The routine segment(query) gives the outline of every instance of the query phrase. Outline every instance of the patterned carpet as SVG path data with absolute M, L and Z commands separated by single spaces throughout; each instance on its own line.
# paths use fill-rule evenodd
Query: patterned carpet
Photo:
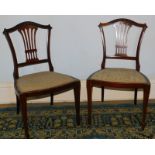
M 87 106 L 83 103 L 81 106 L 81 125 L 76 127 L 75 118 L 75 114 L 74 103 L 72 106 L 71 104 L 63 106 L 61 105 L 57 105 L 51 106 L 46 104 L 34 105 L 29 104 L 28 108 L 29 122 L 29 126 L 30 138 L 41 139 L 51 138 L 62 139 L 125 139 L 130 138 L 134 139 L 155 138 L 155 104 L 149 104 L 148 110 L 147 121 L 147 126 L 143 132 L 140 125 L 142 114 L 141 115 L 142 109 L 142 104 L 135 105 L 131 104 L 109 104 L 103 103 L 99 104 L 99 103 L 93 104 L 93 114 L 92 118 L 93 121 L 92 126 L 88 126 L 87 121 Z M 22 120 L 20 114 L 16 116 L 16 110 L 14 106 L 9 108 L 0 108 L 0 139 L 20 138 L 24 138 L 24 133 Z

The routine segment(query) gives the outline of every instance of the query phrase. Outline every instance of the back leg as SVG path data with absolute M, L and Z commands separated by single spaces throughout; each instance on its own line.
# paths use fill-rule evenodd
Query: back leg
M 16 94 L 16 105 L 17 106 L 16 109 L 17 107 L 16 112 L 18 115 L 20 111 L 20 101 L 18 96 Z
M 104 87 L 102 87 L 101 90 L 101 102 L 104 102 Z
M 50 101 L 51 105 L 53 105 L 53 94 L 51 94 L 50 99 L 51 103 Z
M 134 103 L 136 106 L 137 102 L 137 89 L 135 89 L 134 96 Z
M 143 97 L 144 95 L 143 100 L 143 110 L 142 123 L 142 130 L 144 130 L 146 124 L 145 120 L 146 121 L 147 108 L 149 99 L 150 90 L 150 86 L 149 86 L 145 88 L 143 94 L 144 92 Z

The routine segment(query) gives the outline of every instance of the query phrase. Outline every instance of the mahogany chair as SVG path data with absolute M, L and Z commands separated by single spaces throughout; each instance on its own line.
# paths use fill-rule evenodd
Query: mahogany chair
M 22 116 L 24 124 L 25 136 L 27 138 L 29 138 L 28 126 L 27 109 L 27 99 L 30 98 L 41 98 L 46 96 L 50 96 L 51 98 L 51 106 L 53 103 L 53 95 L 57 94 L 62 93 L 69 90 L 74 90 L 75 103 L 76 115 L 76 121 L 78 126 L 80 123 L 80 81 L 77 79 L 73 77 L 66 75 L 60 73 L 54 72 L 53 66 L 51 62 L 50 53 L 50 43 L 51 31 L 52 27 L 49 25 L 43 25 L 36 23 L 28 21 L 27 22 L 23 22 L 13 27 L 8 29 L 4 29 L 4 34 L 7 40 L 10 47 L 13 59 L 14 65 L 14 74 L 13 72 L 15 90 L 17 102 L 17 114 L 18 114 L 21 107 Z M 30 74 L 21 76 L 19 76 L 19 68 L 27 66 L 40 64 L 42 63 L 47 63 L 49 67 L 49 70 Z M 39 36 L 40 35 L 36 35 L 38 31 L 38 30 L 47 32 L 46 33 L 46 38 L 48 39 L 44 41 L 47 45 L 47 54 L 46 58 L 39 58 L 38 53 L 37 43 L 40 42 L 36 39 L 41 39 L 43 42 L 42 37 L 38 38 Z M 24 56 L 26 61 L 22 62 L 18 62 L 20 61 L 17 59 L 17 50 L 15 50 L 15 44 L 13 41 L 13 33 L 17 33 L 19 35 L 18 39 L 22 39 L 23 45 L 19 43 L 18 46 L 22 46 L 25 51 Z
M 105 23 L 101 23 L 99 24 L 99 28 L 101 33 L 103 49 L 103 60 L 101 66 L 101 70 L 98 71 L 89 76 L 87 80 L 87 84 L 88 106 L 88 123 L 91 124 L 92 104 L 92 91 L 93 87 L 96 87 L 101 88 L 101 100 L 103 103 L 104 99 L 104 90 L 105 88 L 117 90 L 117 89 L 124 90 L 133 90 L 135 93 L 134 98 L 134 102 L 136 105 L 137 101 L 137 90 L 143 90 L 143 110 L 142 125 L 142 129 L 144 129 L 145 125 L 145 121 L 149 96 L 150 90 L 150 84 L 149 80 L 145 75 L 140 72 L 140 64 L 139 59 L 140 47 L 142 42 L 142 38 L 147 26 L 146 24 L 141 24 L 128 19 L 121 18 Z M 110 68 L 106 67 L 106 63 L 107 59 L 126 60 L 132 60 L 136 62 L 136 66 L 135 69 L 129 69 L 129 67 L 125 68 Z M 137 34 L 138 36 L 137 43 L 131 39 L 130 42 L 132 42 L 136 45 L 135 47 L 135 51 L 134 56 L 128 55 L 127 52 L 129 53 L 128 47 L 129 41 L 128 41 L 129 37 L 129 32 L 134 32 L 135 36 Z M 108 55 L 107 52 L 107 48 L 106 39 L 107 35 L 105 35 L 105 28 L 108 35 L 109 34 L 111 38 L 110 37 L 109 41 L 113 39 L 114 39 L 113 45 L 114 45 L 113 49 L 114 54 Z M 112 33 L 109 32 L 110 29 L 106 29 L 110 27 L 111 27 L 113 31 L 111 32 L 115 32 L 113 37 L 112 38 Z M 139 30 L 139 33 L 135 31 L 135 30 Z M 133 31 L 130 30 L 135 29 Z M 108 53 L 110 53 L 109 50 Z

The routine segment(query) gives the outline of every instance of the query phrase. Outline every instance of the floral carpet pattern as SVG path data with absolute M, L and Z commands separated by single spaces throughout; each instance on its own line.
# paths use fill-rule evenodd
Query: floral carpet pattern
M 63 105 L 53 105 L 53 106 L 45 104 L 33 105 L 28 105 L 28 110 L 29 128 L 30 138 L 35 139 L 46 139 L 50 138 L 55 139 L 131 139 L 129 138 L 136 139 L 142 139 L 155 138 L 155 104 L 149 104 L 148 108 L 147 121 L 147 125 L 144 131 L 141 128 L 142 108 L 142 104 L 135 105 L 131 103 L 132 104 L 113 104 L 99 103 L 93 104 L 92 124 L 90 127 L 87 122 L 87 105 L 83 103 L 80 110 L 81 116 L 81 122 L 80 126 L 76 126 L 75 115 L 75 111 L 74 104 Z M 22 119 L 21 114 L 17 115 L 15 107 L 11 107 L 7 108 L 0 108 L 0 139 L 20 139 L 24 138 L 24 133 Z

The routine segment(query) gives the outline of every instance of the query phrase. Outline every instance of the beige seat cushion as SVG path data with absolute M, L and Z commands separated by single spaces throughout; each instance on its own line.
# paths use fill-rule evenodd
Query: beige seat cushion
M 78 79 L 62 74 L 59 73 L 46 71 L 47 72 L 32 73 L 34 74 L 25 75 L 20 77 L 16 82 L 17 89 L 18 89 L 20 93 L 24 93 L 28 92 L 33 91 L 45 90 L 51 88 L 62 86 L 78 80 Z
M 139 83 L 146 84 L 150 82 L 144 77 L 144 75 L 137 71 L 133 69 L 117 68 L 107 68 L 96 72 L 90 77 L 89 78 L 89 79 L 94 80 L 96 80 L 108 82 L 129 83 Z

